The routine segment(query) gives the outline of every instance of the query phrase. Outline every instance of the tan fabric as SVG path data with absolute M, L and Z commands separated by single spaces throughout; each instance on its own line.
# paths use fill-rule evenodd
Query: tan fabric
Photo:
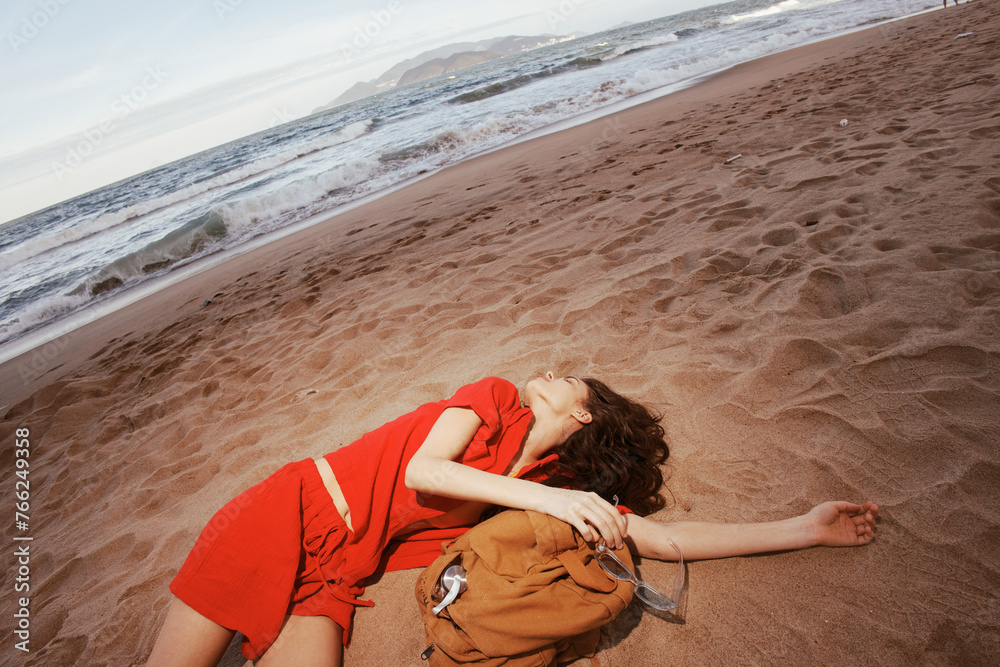
M 415 588 L 429 642 L 436 647 L 428 660 L 433 667 L 470 663 L 491 667 L 549 666 L 594 655 L 602 626 L 616 617 L 632 600 L 633 584 L 612 579 L 598 564 L 594 551 L 570 525 L 544 514 L 527 511 L 506 511 L 474 527 L 446 547 L 442 556 L 423 572 Z M 431 610 L 441 597 L 433 594 L 443 570 L 455 562 L 465 567 L 468 589 L 435 618 Z M 626 564 L 633 564 L 628 548 L 615 552 Z

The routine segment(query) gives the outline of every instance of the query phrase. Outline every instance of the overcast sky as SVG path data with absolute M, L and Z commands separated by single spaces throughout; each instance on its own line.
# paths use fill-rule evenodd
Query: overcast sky
M 269 0 L 3 0 L 0 19 L 0 89 L 6 101 L 0 107 L 0 223 L 128 176 L 303 115 L 333 99 L 356 81 L 373 79 L 396 62 L 445 43 L 502 36 L 601 31 L 623 21 L 639 22 L 717 3 L 713 0 L 464 0 L 290 0 L 280 3 Z M 90 152 L 76 161 L 72 151 L 77 147 Z

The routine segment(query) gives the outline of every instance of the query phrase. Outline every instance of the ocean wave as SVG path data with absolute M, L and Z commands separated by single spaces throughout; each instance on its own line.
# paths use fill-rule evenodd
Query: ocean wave
M 271 230 L 272 224 L 261 225 L 291 212 L 312 207 L 326 198 L 332 193 L 342 189 L 356 187 L 368 180 L 376 173 L 380 165 L 378 160 L 373 158 L 359 158 L 315 176 L 301 178 L 293 184 L 285 184 L 270 192 L 257 194 L 238 200 L 217 205 L 212 209 L 224 222 L 228 233 L 239 241 Z
M 446 100 L 452 104 L 467 104 L 510 92 L 539 80 L 573 71 L 596 67 L 625 55 L 631 54 L 677 42 L 680 38 L 676 33 L 671 32 L 665 35 L 660 35 L 610 48 L 604 43 L 591 47 L 589 55 L 576 57 L 566 62 L 526 74 L 521 74 L 515 77 L 481 87 Z M 386 159 L 398 159 L 409 155 L 408 148 L 391 155 Z
M 799 8 L 800 4 L 799 0 L 784 0 L 784 1 L 766 8 L 742 14 L 732 14 L 729 18 L 724 20 L 723 23 L 733 24 L 738 22 L 760 18 L 777 14 L 786 11 Z
M 463 93 L 448 100 L 449 103 L 456 104 L 465 104 L 482 100 L 491 97 L 505 93 L 528 84 L 540 78 L 540 74 L 525 74 L 503 81 L 481 87 L 469 92 Z
M 658 36 L 628 44 L 621 45 L 615 48 L 607 55 L 602 58 L 602 60 L 610 60 L 628 54 L 673 43 L 679 41 L 679 37 L 676 33 L 672 32 L 665 35 Z
M 842 0 L 785 0 L 779 3 L 760 10 L 739 14 L 730 15 L 727 19 L 723 19 L 721 23 L 731 25 L 739 22 L 761 18 L 774 15 L 792 10 L 810 9 L 816 7 L 840 2 Z
M 351 141 L 367 133 L 372 124 L 371 119 L 354 123 L 329 134 L 316 138 L 301 145 L 267 157 L 256 160 L 167 194 L 80 222 L 66 229 L 40 235 L 0 254 L 0 271 L 57 248 L 62 248 L 154 212 L 185 201 L 203 193 L 250 178 L 304 156 Z
M 448 99 L 447 102 L 453 104 L 467 104 L 512 91 L 538 80 L 561 74 L 570 71 L 585 69 L 601 65 L 603 60 L 599 57 L 581 56 L 573 59 L 568 62 L 542 69 L 532 73 L 518 75 L 509 79 L 484 86 Z
M 779 52 L 807 42 L 826 32 L 821 21 L 814 25 L 806 23 L 801 24 L 800 29 L 787 33 L 774 33 L 737 48 L 728 49 L 710 56 L 706 56 L 667 68 L 639 70 L 621 82 L 621 89 L 627 95 L 633 95 L 686 81 L 764 56 Z
M 629 76 L 597 82 L 588 90 L 578 92 L 574 95 L 527 108 L 521 112 L 440 133 L 431 140 L 417 143 L 382 155 L 380 159 L 384 161 L 410 160 L 422 158 L 426 161 L 433 155 L 438 163 L 493 146 L 505 140 L 567 118 L 586 113 L 637 94 L 680 83 L 803 43 L 824 32 L 822 25 L 804 22 L 801 29 L 788 34 L 778 33 L 707 56 L 701 56 L 670 67 L 640 69 Z M 665 45 L 675 40 L 660 37 L 658 42 Z
M 210 247 L 218 245 L 217 241 L 227 235 L 227 226 L 221 217 L 213 211 L 209 211 L 138 250 L 116 259 L 93 274 L 71 292 L 70 297 L 82 293 L 95 296 L 114 290 L 141 277 L 159 273 L 183 260 L 197 256 Z
M 28 240 L 0 254 L 0 273 L 14 266 L 32 258 L 54 249 L 64 247 L 93 235 L 109 230 L 128 221 L 111 214 L 106 214 L 94 219 L 79 223 L 71 227 L 39 236 Z
M 267 194 L 257 194 L 235 201 L 217 205 L 165 235 L 135 251 L 115 259 L 90 275 L 67 295 L 76 298 L 83 294 L 94 297 L 118 290 L 196 259 L 236 245 L 240 242 L 270 231 L 279 226 L 276 220 L 287 213 L 311 208 L 331 192 L 357 185 L 369 178 L 377 167 L 376 160 L 357 160 L 314 177 L 300 180 L 292 185 L 284 185 Z
M 0 343 L 4 343 L 40 326 L 64 316 L 83 307 L 92 301 L 91 295 L 83 293 L 65 295 L 59 294 L 39 298 L 17 312 L 17 316 L 9 321 L 0 323 Z

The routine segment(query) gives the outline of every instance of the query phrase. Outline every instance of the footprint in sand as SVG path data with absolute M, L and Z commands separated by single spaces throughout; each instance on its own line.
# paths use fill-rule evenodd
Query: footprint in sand
M 825 267 L 814 270 L 808 274 L 803 285 L 799 288 L 798 299 L 799 306 L 805 311 L 823 319 L 831 319 L 847 315 L 864 307 L 870 300 L 869 294 L 860 277 L 853 274 L 849 275 L 838 268 Z
M 888 252 L 902 248 L 906 245 L 902 240 L 894 238 L 882 239 L 876 240 L 873 244 L 875 248 L 881 252 Z
M 764 207 L 752 207 L 749 200 L 741 200 L 709 209 L 705 213 L 698 221 L 711 220 L 707 230 L 717 232 L 735 227 L 746 226 L 750 221 L 760 218 L 765 212 Z
M 840 224 L 830 227 L 825 227 L 810 234 L 806 242 L 809 247 L 821 254 L 827 255 L 832 253 L 844 246 L 847 241 L 856 231 L 854 227 L 844 224 Z
M 909 125 L 899 124 L 894 124 L 883 127 L 875 131 L 879 134 L 886 135 L 892 135 L 904 132 L 909 129 Z
M 795 242 L 799 237 L 799 231 L 792 227 L 782 227 L 765 233 L 761 238 L 761 242 L 766 246 L 781 247 L 789 245 Z

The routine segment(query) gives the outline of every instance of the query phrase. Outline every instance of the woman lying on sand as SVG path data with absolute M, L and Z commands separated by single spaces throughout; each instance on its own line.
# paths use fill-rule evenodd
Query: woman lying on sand
M 873 503 L 826 502 L 800 517 L 760 524 L 658 523 L 642 517 L 664 507 L 660 468 L 669 453 L 659 420 L 644 407 L 618 395 L 596 380 L 547 375 L 526 384 L 523 408 L 516 388 L 504 379 L 488 378 L 460 389 L 451 399 L 423 406 L 325 457 L 292 463 L 229 502 L 208 524 L 170 587 L 175 595 L 147 665 L 216 665 L 237 630 L 244 634 L 243 654 L 261 665 L 341 665 L 355 605 L 372 604 L 358 599 L 365 579 L 376 571 L 384 558 L 388 570 L 429 565 L 440 552 L 440 543 L 473 526 L 489 505 L 540 511 L 572 524 L 587 540 L 628 547 L 639 556 L 663 560 L 677 559 L 669 537 L 689 561 L 818 546 L 855 546 L 870 543 L 879 508 Z M 631 512 L 621 513 L 607 500 L 616 495 Z

